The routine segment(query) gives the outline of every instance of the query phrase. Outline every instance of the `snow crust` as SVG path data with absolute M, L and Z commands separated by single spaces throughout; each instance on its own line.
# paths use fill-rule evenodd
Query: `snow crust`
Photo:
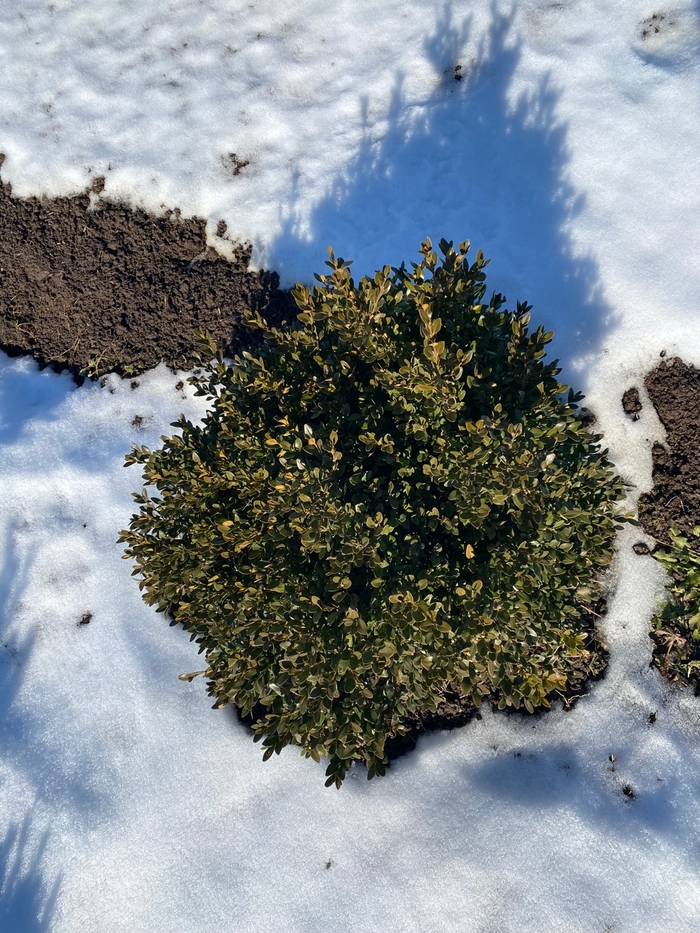
M 229 711 L 212 711 L 200 681 L 181 683 L 176 674 L 201 667 L 194 645 L 143 605 L 115 537 L 129 521 L 138 474 L 121 466 L 132 441 L 154 446 L 181 410 L 196 419 L 202 405 L 163 367 L 138 380 L 76 386 L 26 360 L 0 359 L 0 928 L 9 933 L 133 933 L 363 930 L 507 933 L 697 930 L 699 922 L 700 703 L 650 670 L 649 619 L 664 582 L 658 565 L 630 550 L 640 532 L 621 533 L 604 630 L 612 654 L 609 672 L 574 709 L 536 717 L 492 715 L 457 732 L 427 737 L 383 779 L 369 783 L 353 771 L 340 792 L 324 789 L 321 770 L 291 750 L 267 763 Z M 556 331 L 553 347 L 568 380 L 585 390 L 619 471 L 642 492 L 651 486 L 651 445 L 664 434 L 648 402 L 636 424 L 624 417 L 619 398 L 665 351 L 700 366 L 700 8 L 689 2 L 655 8 L 638 0 L 523 0 L 512 8 L 475 2 L 430 5 L 404 0 L 277 3 L 114 1 L 107 8 L 82 0 L 7 0 L 0 11 L 0 148 L 7 156 L 1 175 L 17 195 L 75 193 L 104 173 L 106 195 L 153 209 L 205 216 L 212 232 L 223 218 L 233 239 L 253 242 L 255 264 L 279 269 L 286 281 L 312 279 L 330 243 L 362 273 L 413 258 L 424 235 L 470 240 L 492 258 L 490 286 L 534 304 L 533 319 Z

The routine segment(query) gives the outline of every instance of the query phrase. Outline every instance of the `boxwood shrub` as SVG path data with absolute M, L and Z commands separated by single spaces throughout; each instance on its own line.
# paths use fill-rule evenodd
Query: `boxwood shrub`
M 577 417 L 577 396 L 557 381 L 557 362 L 544 361 L 551 333 L 528 329 L 529 305 L 506 311 L 499 293 L 484 303 L 486 262 L 480 250 L 470 265 L 467 244 L 440 243 L 441 259 L 426 239 L 420 263 L 381 270 L 355 284 L 347 262 L 330 252 L 329 271 L 312 288 L 297 285 L 298 324 L 273 328 L 253 314 L 249 323 L 263 331 L 263 344 L 228 364 L 210 339 L 191 382 L 212 404 L 200 425 L 181 417 L 158 451 L 135 446 L 126 464 L 141 464 L 146 489 L 135 497 L 139 510 L 121 536 L 147 602 L 188 630 L 206 657 L 207 688 L 217 707 L 230 703 L 251 720 L 267 757 L 292 743 L 315 760 L 328 759 L 326 784 L 339 786 L 353 761 L 366 762 L 368 778 L 385 773 L 387 737 L 400 736 L 415 713 L 435 711 L 447 687 L 478 703 L 489 697 L 501 708 L 545 708 L 553 692 L 565 688 L 574 663 L 586 654 L 582 617 L 598 596 L 600 571 L 610 562 L 622 488 L 598 442 Z
M 693 526 L 691 536 L 685 534 L 671 521 L 668 532 L 670 545 L 661 544 L 653 550 L 653 555 L 669 573 L 664 602 L 652 619 L 651 637 L 655 645 L 652 661 L 669 680 L 693 685 L 696 693 L 700 692 L 700 526 Z

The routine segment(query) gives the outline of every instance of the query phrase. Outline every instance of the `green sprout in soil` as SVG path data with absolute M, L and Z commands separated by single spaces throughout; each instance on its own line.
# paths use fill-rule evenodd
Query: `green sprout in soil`
M 91 354 L 85 367 L 81 369 L 79 374 L 83 379 L 95 381 L 107 373 L 111 371 L 111 367 L 105 360 L 107 349 L 100 351 L 96 351 Z
M 122 363 L 117 360 L 107 357 L 107 348 L 99 352 L 95 351 L 90 356 L 86 365 L 79 372 L 80 377 L 85 380 L 96 381 L 113 372 L 124 378 L 130 378 L 143 372 L 146 367 L 140 360 L 127 363 Z

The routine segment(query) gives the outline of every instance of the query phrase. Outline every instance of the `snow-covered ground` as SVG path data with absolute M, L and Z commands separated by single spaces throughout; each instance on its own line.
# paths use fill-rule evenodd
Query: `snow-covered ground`
M 603 627 L 613 655 L 608 674 L 574 710 L 536 717 L 491 715 L 457 732 L 425 738 L 381 780 L 368 783 L 353 771 L 340 792 L 323 788 L 322 769 L 290 750 L 267 763 L 229 711 L 212 711 L 201 681 L 183 684 L 176 675 L 199 667 L 195 648 L 143 605 L 115 537 L 128 521 L 138 474 L 121 466 L 132 441 L 154 445 L 182 409 L 194 418 L 202 407 L 162 366 L 132 388 L 115 377 L 77 389 L 69 379 L 2 356 L 0 363 L 0 927 L 3 933 L 226 933 L 348 931 L 498 933 L 647 933 L 697 931 L 700 921 L 700 704 L 649 669 L 648 621 L 664 580 L 654 560 L 631 553 L 639 532 L 624 531 L 612 576 L 616 589 Z M 0 150 L 7 154 L 1 175 L 17 195 L 75 193 L 103 173 L 108 197 L 209 218 L 212 235 L 223 218 L 231 238 L 253 242 L 255 264 L 279 269 L 286 282 L 320 271 L 329 243 L 361 272 L 413 258 L 424 235 L 470 240 L 492 258 L 490 286 L 534 304 L 533 318 L 556 330 L 553 347 L 568 380 L 586 391 L 619 470 L 642 491 L 651 485 L 651 444 L 664 434 L 648 403 L 636 424 L 623 415 L 619 396 L 666 352 L 700 364 L 700 3 L 597 0 L 426 3 L 413 0 L 266 0 L 110 0 L 6 0 L 0 11 Z

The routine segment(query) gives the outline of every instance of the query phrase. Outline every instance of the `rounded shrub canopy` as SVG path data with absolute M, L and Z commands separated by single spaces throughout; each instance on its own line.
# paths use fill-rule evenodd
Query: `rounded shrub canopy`
M 267 757 L 292 743 L 317 761 L 328 757 L 327 784 L 340 785 L 353 759 L 366 762 L 369 777 L 384 773 L 386 738 L 403 734 L 415 714 L 435 711 L 447 686 L 474 700 L 533 711 L 566 685 L 575 661 L 586 655 L 583 618 L 598 592 L 600 571 L 610 562 L 622 488 L 595 436 L 575 416 L 580 395 L 563 398 L 556 362 L 544 363 L 550 332 L 528 330 L 529 306 L 507 311 L 497 293 L 484 305 L 486 263 L 480 250 L 471 266 L 466 258 L 469 244 L 440 243 L 441 261 L 426 239 L 420 263 L 397 269 L 387 267 L 355 285 L 346 262 L 330 254 L 330 274 L 316 276 L 318 285 L 295 288 L 299 325 L 270 328 L 256 315 L 250 321 L 264 332 L 264 345 L 227 364 L 210 339 L 206 353 L 216 358 L 189 381 L 213 403 L 201 425 L 181 418 L 159 451 L 135 446 L 126 462 L 142 464 L 145 483 L 159 492 L 135 495 L 139 510 L 122 536 L 147 602 L 185 626 L 206 654 L 208 689 L 217 707 L 231 702 L 250 718 Z

